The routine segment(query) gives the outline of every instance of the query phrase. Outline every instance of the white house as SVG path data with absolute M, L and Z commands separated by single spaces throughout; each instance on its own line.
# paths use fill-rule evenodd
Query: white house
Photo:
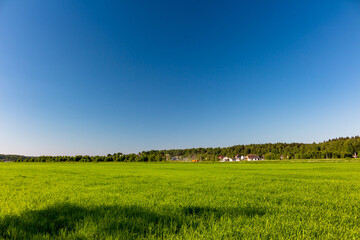
M 236 160 L 228 157 L 223 157 L 221 161 L 222 162 L 232 162 Z
M 248 154 L 246 157 L 247 161 L 257 161 L 262 159 L 258 156 L 258 155 Z

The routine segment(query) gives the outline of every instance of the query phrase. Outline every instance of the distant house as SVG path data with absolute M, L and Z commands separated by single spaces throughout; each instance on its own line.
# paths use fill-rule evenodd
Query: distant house
M 246 160 L 249 161 L 257 161 L 262 159 L 257 155 L 252 154 L 249 154 L 246 156 Z
M 353 157 L 356 158 L 357 158 L 357 153 L 355 152 Z
M 235 157 L 235 161 L 240 161 L 244 160 L 244 156 L 240 156 L 238 153 Z
M 231 160 L 230 159 L 229 157 L 223 157 L 222 160 L 223 162 L 227 162 Z
M 227 157 L 223 157 L 221 161 L 219 162 L 231 162 L 235 161 L 235 159 Z

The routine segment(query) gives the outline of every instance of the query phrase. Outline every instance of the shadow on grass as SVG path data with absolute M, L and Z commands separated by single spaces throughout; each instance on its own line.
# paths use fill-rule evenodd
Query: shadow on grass
M 90 238 L 95 239 L 100 239 L 112 236 L 119 239 L 141 239 L 149 237 L 154 238 L 163 238 L 167 236 L 176 236 L 183 226 L 195 229 L 198 225 L 196 221 L 206 221 L 209 219 L 219 220 L 222 216 L 234 217 L 241 216 L 248 217 L 261 216 L 265 214 L 264 210 L 254 208 L 250 207 L 246 208 L 218 208 L 189 206 L 167 214 L 158 213 L 139 206 L 106 206 L 86 207 L 70 204 L 59 204 L 40 210 L 35 210 L 27 211 L 18 216 L 7 216 L 0 221 L 0 238 L 11 239 L 42 239 L 57 238 L 86 239 Z

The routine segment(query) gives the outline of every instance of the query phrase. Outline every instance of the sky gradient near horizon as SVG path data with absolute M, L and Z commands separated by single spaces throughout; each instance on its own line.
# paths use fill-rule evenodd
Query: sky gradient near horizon
M 240 144 L 275 142 L 316 142 L 343 136 L 360 135 L 360 3 L 354 0 L 324 1 L 268 1 L 262 0 L 248 1 L 161 1 L 92 1 L 2 0 L 0 4 L 0 153 L 32 155 L 103 155 L 116 152 L 129 153 L 155 149 L 162 149 L 230 146 Z

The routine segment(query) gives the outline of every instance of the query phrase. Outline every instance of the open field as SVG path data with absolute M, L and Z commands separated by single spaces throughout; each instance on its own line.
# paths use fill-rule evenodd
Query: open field
M 217 163 L 213 164 L 191 163 L 0 163 L 0 238 L 13 239 L 140 239 L 146 238 L 187 239 L 227 239 L 231 238 L 268 239 L 360 239 L 360 162 L 265 162 L 252 163 Z

